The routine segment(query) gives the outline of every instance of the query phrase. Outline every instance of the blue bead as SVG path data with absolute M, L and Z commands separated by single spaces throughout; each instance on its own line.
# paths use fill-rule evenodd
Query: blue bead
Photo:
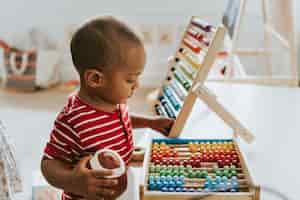
M 226 176 L 223 176 L 222 179 L 222 181 L 226 182 L 228 179 Z
M 220 183 L 222 180 L 223 179 L 219 176 L 216 176 L 216 180 L 215 178 L 216 183 Z
M 230 188 L 230 192 L 237 192 L 237 189 L 232 188 L 231 190 Z
M 160 190 L 163 185 L 163 183 L 161 181 L 157 181 L 156 183 L 156 187 Z
M 212 182 L 210 186 L 211 186 L 212 190 L 214 188 L 216 188 L 217 184 L 216 182 Z
M 161 190 L 161 191 L 166 192 L 168 192 L 168 188 L 167 187 L 163 187 Z
M 163 186 L 168 187 L 169 183 L 168 181 L 163 181 Z
M 232 176 L 231 179 L 233 181 L 237 181 L 238 180 L 236 176 Z
M 149 176 L 149 181 L 154 181 L 154 176 Z
M 232 188 L 237 189 L 239 186 L 238 182 L 232 182 Z
M 172 176 L 168 175 L 166 178 L 167 181 L 171 181 L 172 180 Z
M 155 190 L 156 185 L 154 184 L 149 184 L 149 190 Z
M 166 180 L 166 177 L 165 176 L 161 176 L 161 178 L 160 178 L 162 182 Z
M 172 187 L 169 187 L 168 190 L 170 192 L 174 192 L 176 190 Z
M 174 176 L 173 179 L 174 181 L 178 181 L 179 179 L 179 177 L 178 176 Z
M 177 187 L 175 191 L 178 192 L 182 192 L 182 188 L 178 187 Z
M 180 177 L 180 181 L 184 181 L 185 177 L 183 175 L 181 176 Z
M 189 187 L 188 192 L 194 192 L 195 191 L 194 188 L 190 188 Z
M 212 180 L 211 176 L 207 176 L 206 179 L 206 181 L 211 182 Z
M 210 186 L 210 184 L 207 180 L 204 184 L 204 188 L 209 188 Z
M 179 187 L 183 186 L 183 182 L 181 181 L 176 181 L 176 186 Z
M 176 183 L 174 181 L 170 181 L 169 184 L 170 187 L 176 187 Z
M 153 181 L 149 181 L 150 186 L 151 184 L 154 185 L 156 183 Z
M 212 191 L 208 188 L 206 188 L 205 187 L 204 192 L 210 192 Z
M 182 192 L 187 192 L 187 188 L 182 188 Z
M 195 191 L 197 192 L 201 192 L 204 191 L 200 188 L 199 188 Z

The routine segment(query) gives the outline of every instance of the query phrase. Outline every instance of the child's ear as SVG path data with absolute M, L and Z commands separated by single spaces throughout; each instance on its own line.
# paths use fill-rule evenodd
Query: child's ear
M 95 88 L 103 86 L 104 82 L 104 77 L 103 73 L 95 69 L 89 69 L 84 72 L 84 77 L 86 84 L 90 87 Z

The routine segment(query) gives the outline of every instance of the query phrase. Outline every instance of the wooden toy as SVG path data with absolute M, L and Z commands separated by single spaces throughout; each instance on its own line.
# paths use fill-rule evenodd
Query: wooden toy
M 170 65 L 166 80 L 162 85 L 159 92 L 157 101 L 154 104 L 154 108 L 157 114 L 175 119 L 175 122 L 170 132 L 169 137 L 175 137 L 179 136 L 190 113 L 197 98 L 199 97 L 203 102 L 207 104 L 209 108 L 217 114 L 234 130 L 234 134 L 240 136 L 248 142 L 250 142 L 254 139 L 251 133 L 234 118 L 217 100 L 215 95 L 205 87 L 204 83 L 211 68 L 218 51 L 223 42 L 226 31 L 222 25 L 215 27 L 206 23 L 197 17 L 192 17 L 174 58 Z M 184 42 L 187 37 L 192 37 L 196 40 L 193 40 L 193 46 L 187 45 Z M 201 50 L 194 50 L 201 45 Z
M 228 61 L 225 72 L 221 72 L 221 76 L 216 74 L 208 79 L 214 81 L 225 81 L 235 83 L 249 83 L 256 84 L 277 85 L 298 86 L 299 82 L 299 78 L 297 62 L 297 52 L 293 12 L 293 2 L 289 0 L 284 1 L 280 0 L 261 0 L 261 13 L 263 24 L 263 39 L 262 48 L 238 48 L 238 39 L 242 37 L 240 35 L 242 22 L 247 6 L 247 0 L 230 0 L 228 4 L 223 16 L 223 25 L 228 29 L 229 37 L 227 37 L 224 44 L 224 48 L 229 54 Z M 238 57 L 257 58 L 264 58 L 265 62 L 261 71 L 254 75 L 247 73 L 246 67 L 242 65 Z M 283 64 L 288 70 L 284 73 L 278 74 L 274 68 L 279 61 L 277 58 L 279 54 L 284 60 L 288 61 Z
M 200 199 L 204 198 L 210 200 L 259 200 L 259 187 L 254 185 L 245 161 L 236 142 L 230 139 L 214 140 L 182 139 L 153 139 L 146 153 L 146 158 L 144 162 L 144 167 L 143 182 L 140 188 L 141 192 L 141 199 L 146 200 L 170 199 L 174 200 Z

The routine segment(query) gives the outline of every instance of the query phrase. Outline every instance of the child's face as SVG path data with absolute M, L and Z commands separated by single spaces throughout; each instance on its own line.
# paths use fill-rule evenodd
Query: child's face
M 145 60 L 145 52 L 143 46 L 134 46 L 129 48 L 125 54 L 127 59 L 123 66 L 114 67 L 110 70 L 103 72 L 104 76 L 104 82 L 103 86 L 99 90 L 99 96 L 104 100 L 111 104 L 117 104 L 124 103 L 133 95 L 134 91 L 138 88 L 139 84 L 139 77 L 144 70 Z

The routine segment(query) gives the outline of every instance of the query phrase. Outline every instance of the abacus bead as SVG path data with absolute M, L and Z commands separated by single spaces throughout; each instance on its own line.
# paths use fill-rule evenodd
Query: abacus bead
M 223 182 L 227 181 L 228 181 L 228 180 L 227 176 L 223 176 L 222 179 L 222 181 L 225 181 Z
M 165 176 L 161 176 L 161 181 L 163 181 L 161 182 L 166 181 L 166 177 Z
M 220 176 L 216 176 L 215 182 L 216 181 L 218 183 L 219 183 L 223 180 L 222 179 Z
M 216 188 L 217 183 L 216 182 L 212 182 L 210 187 L 212 188 Z
M 194 188 L 190 188 L 189 187 L 188 192 L 194 192 L 195 191 Z
M 232 170 L 231 174 L 233 175 L 231 176 L 236 176 L 237 174 L 236 170 Z
M 154 176 L 149 176 L 149 181 L 154 181 Z
M 182 192 L 187 192 L 187 188 L 182 188 Z
M 201 178 L 202 177 L 202 173 L 199 169 L 197 172 L 196 170 L 196 176 L 195 174 L 196 178 Z
M 237 189 L 239 184 L 237 184 L 239 183 L 235 181 L 230 184 L 232 184 L 232 188 Z
M 155 184 L 149 184 L 149 190 L 155 190 Z
M 159 191 L 163 185 L 163 184 L 161 181 L 157 181 L 156 183 L 156 187 Z
M 168 192 L 168 188 L 167 187 L 163 187 L 162 190 L 164 192 Z
M 216 176 L 221 176 L 222 174 L 220 170 L 217 170 L 216 172 Z
M 177 184 L 173 181 L 170 181 L 169 183 L 170 187 L 175 187 L 176 185 Z
M 195 191 L 198 192 L 202 192 L 202 190 L 203 189 L 199 188 Z
M 206 178 L 208 176 L 208 172 L 205 170 L 203 170 L 202 173 L 202 178 Z
M 226 187 L 224 183 L 222 181 L 220 184 L 219 182 L 219 186 L 218 189 L 222 191 L 225 191 L 226 190 L 225 186 Z
M 174 192 L 176 190 L 172 187 L 169 187 L 168 190 L 168 192 Z
M 210 192 L 212 191 L 208 188 L 206 188 L 205 187 L 204 192 Z
M 207 180 L 204 184 L 204 188 L 209 188 L 210 186 L 210 184 Z
M 237 181 L 238 180 L 236 176 L 233 176 L 231 179 L 231 181 Z
M 169 174 L 166 178 L 167 181 L 171 181 L 172 179 L 172 178 Z
M 177 192 L 182 192 L 182 188 L 178 187 L 174 190 Z

